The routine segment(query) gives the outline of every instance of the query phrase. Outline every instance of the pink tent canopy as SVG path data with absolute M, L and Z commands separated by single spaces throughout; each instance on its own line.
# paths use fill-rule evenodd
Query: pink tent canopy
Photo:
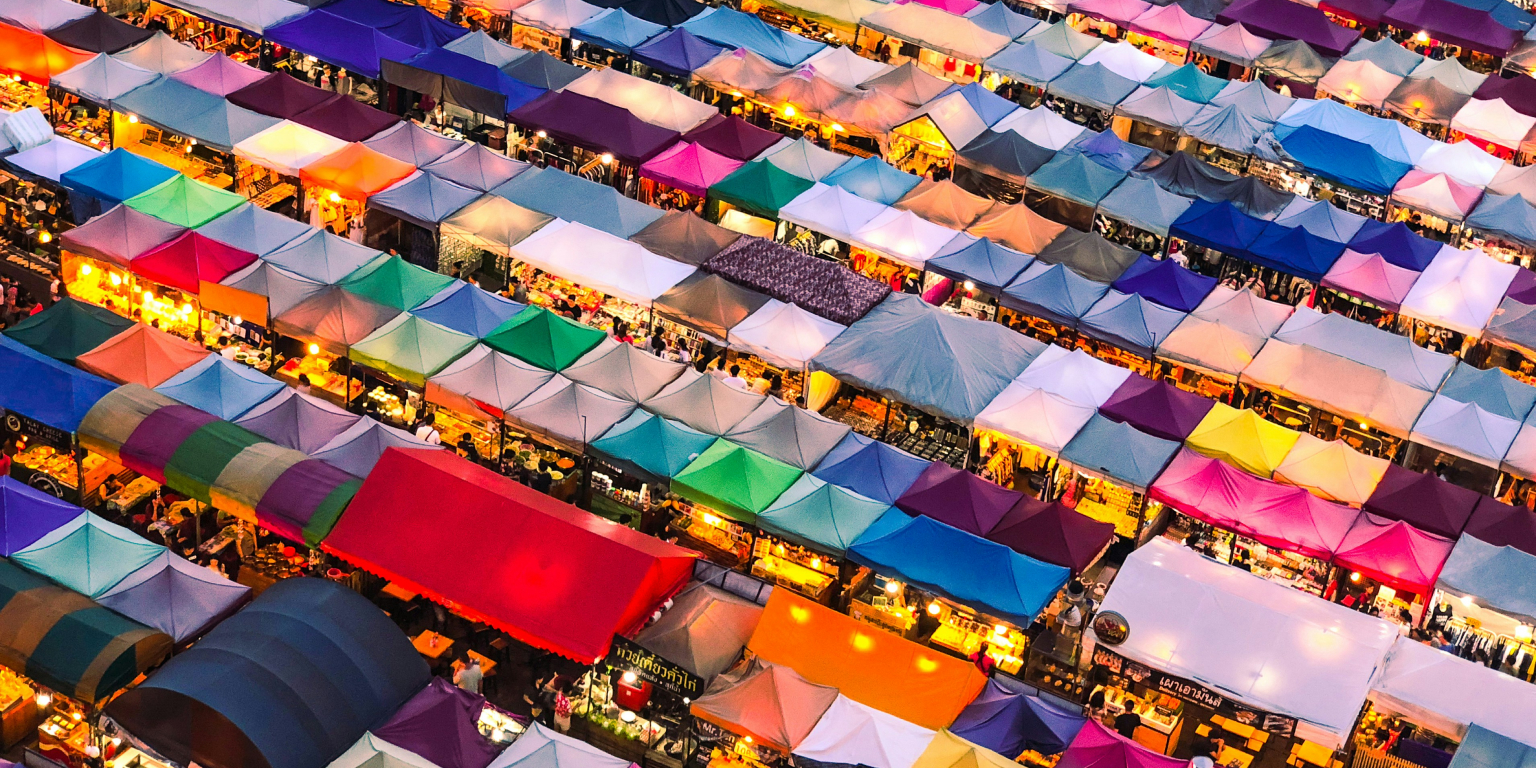
M 1425 532 L 1405 522 L 1393 521 L 1363 512 L 1335 554 L 1334 562 L 1339 566 L 1358 571 L 1393 588 L 1427 596 L 1455 545 L 1451 540 Z
M 743 163 L 690 142 L 680 142 L 641 166 L 641 175 L 696 196 L 704 196 L 708 188 L 741 167 Z
M 1150 489 L 1150 497 L 1169 505 L 1186 515 L 1235 532 L 1269 546 L 1324 560 L 1332 558 L 1361 512 L 1350 507 L 1324 500 L 1301 488 L 1256 477 L 1226 463 L 1183 449 Z
M 1483 196 L 1481 189 L 1457 181 L 1444 173 L 1431 173 L 1415 169 L 1409 171 L 1398 183 L 1392 193 L 1392 199 L 1402 204 L 1455 221 L 1463 220 Z
M 201 235 L 195 231 L 187 231 L 180 236 L 132 260 L 130 266 L 132 272 L 155 282 L 193 294 L 198 294 L 203 283 L 219 283 L 227 276 L 247 266 L 256 260 L 256 255 Z
M 980 4 L 978 0 L 895 0 L 895 4 L 915 3 L 939 9 L 957 16 L 964 16 Z
M 1135 32 L 1186 47 L 1212 26 L 1212 22 L 1193 16 L 1175 3 L 1160 7 L 1153 7 L 1131 21 L 1130 29 Z
M 1403 268 L 1387 262 L 1380 254 L 1366 254 L 1351 250 L 1345 250 L 1322 280 L 1322 285 L 1365 298 L 1395 313 L 1419 276 L 1419 272 Z
M 1162 755 L 1152 751 L 1110 730 L 1095 719 L 1090 718 L 1061 756 L 1056 768 L 1187 768 L 1190 761 Z
M 170 76 L 174 80 L 214 95 L 222 97 L 270 76 L 271 74 L 235 61 L 222 53 L 218 53 L 199 64 Z
M 1076 0 L 1068 5 L 1070 12 L 1097 18 L 1125 27 L 1133 20 L 1144 14 L 1152 7 L 1150 3 L 1139 0 Z

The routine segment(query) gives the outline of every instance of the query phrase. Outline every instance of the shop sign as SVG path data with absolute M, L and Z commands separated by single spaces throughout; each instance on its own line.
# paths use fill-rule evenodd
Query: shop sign
M 1246 725 L 1287 738 L 1294 737 L 1297 725 L 1295 718 L 1251 708 L 1199 683 L 1156 670 L 1099 645 L 1094 649 L 1093 664 L 1155 690 L 1208 709 Z
M 4 410 L 4 424 L 7 431 L 26 437 L 30 440 L 41 442 L 62 452 L 73 452 L 73 438 L 71 434 L 16 412 Z
M 623 670 L 632 671 L 640 678 L 677 695 L 695 700 L 703 693 L 704 681 L 699 677 L 621 635 L 615 635 L 606 661 L 610 666 Z
M 1128 638 L 1130 630 L 1127 620 L 1119 613 L 1112 611 L 1106 611 L 1096 614 L 1091 625 L 1100 643 L 1115 646 L 1123 644 Z

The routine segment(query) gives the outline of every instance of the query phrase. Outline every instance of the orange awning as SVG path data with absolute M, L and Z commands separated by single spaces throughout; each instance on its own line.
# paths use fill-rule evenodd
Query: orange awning
M 18 74 L 24 79 L 31 82 L 46 85 L 52 77 L 67 70 L 90 58 L 93 54 L 64 46 L 40 34 L 0 23 L 0 72 L 8 76 Z
M 934 729 L 947 728 L 983 687 L 987 680 L 973 664 L 930 649 L 807 600 L 781 588 L 771 596 L 748 647 L 760 657 L 773 663 L 788 666 L 813 683 L 832 686 L 853 700 L 924 727 Z
M 354 141 L 344 148 L 302 168 L 300 176 L 303 184 L 323 187 L 351 199 L 364 200 L 403 179 L 415 171 L 415 166 L 392 158 Z

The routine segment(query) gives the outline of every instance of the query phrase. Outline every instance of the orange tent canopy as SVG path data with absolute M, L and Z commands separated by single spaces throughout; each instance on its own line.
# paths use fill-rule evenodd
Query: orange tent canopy
M 64 46 L 43 35 L 0 23 L 0 72 L 8 76 L 19 74 L 24 79 L 31 82 L 46 85 L 52 77 L 67 70 L 88 59 L 92 58 L 93 54 Z
M 210 353 L 201 346 L 143 324 L 136 324 L 87 353 L 76 358 L 78 367 L 120 384 L 139 384 L 152 389 L 204 358 Z
M 778 589 L 771 596 L 748 647 L 764 660 L 791 667 L 811 682 L 835 687 L 853 700 L 924 727 L 934 729 L 947 728 L 983 687 L 987 679 L 973 664 L 930 649 L 792 594 L 789 590 Z
M 403 179 L 415 171 L 415 166 L 380 153 L 360 143 L 355 142 L 302 168 L 300 175 L 304 184 L 324 187 L 350 199 L 364 200 Z

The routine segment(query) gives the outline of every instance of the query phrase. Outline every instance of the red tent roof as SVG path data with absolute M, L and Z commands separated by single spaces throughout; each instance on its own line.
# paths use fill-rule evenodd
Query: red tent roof
M 1115 524 L 1094 520 L 1059 502 L 1045 502 L 1026 495 L 1011 509 L 985 538 L 1042 561 L 1069 568 L 1076 574 L 1086 569 L 1108 545 L 1115 536 Z
M 132 260 L 130 266 L 133 272 L 158 283 L 195 294 L 200 292 L 200 281 L 217 284 L 230 274 L 244 268 L 256 260 L 256 254 L 235 248 L 192 231 L 187 231 L 180 236 Z
M 1189 761 L 1162 755 L 1152 751 L 1110 730 L 1094 719 L 1090 718 L 1061 756 L 1056 768 L 1187 768 Z
M 203 347 L 144 324 L 136 324 L 89 352 L 76 358 L 76 365 L 82 369 L 121 384 L 138 384 L 150 388 L 156 387 L 175 375 L 199 362 L 210 353 Z
M 1335 557 L 1336 564 L 1362 573 L 1395 589 L 1426 595 L 1433 586 L 1454 545 L 1452 540 L 1426 533 L 1405 522 L 1388 520 L 1367 513 L 1362 514 L 1341 545 Z
M 324 549 L 445 604 L 464 616 L 496 627 L 525 642 L 588 663 L 605 655 L 614 635 L 637 631 L 656 606 L 680 589 L 691 576 L 694 554 L 555 500 L 450 453 L 436 450 L 390 448 L 385 452 L 324 544 Z M 423 488 L 431 496 L 432 504 L 419 503 Z

